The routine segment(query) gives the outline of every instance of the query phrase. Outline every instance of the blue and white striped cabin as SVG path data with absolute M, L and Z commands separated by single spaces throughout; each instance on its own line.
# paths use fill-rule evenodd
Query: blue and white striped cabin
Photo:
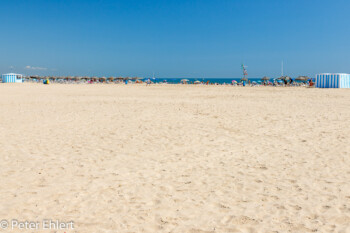
M 326 73 L 322 74 L 317 74 L 316 77 L 316 87 L 319 88 L 350 88 L 350 74 L 336 73 L 332 74 L 330 73 Z
M 2 82 L 5 83 L 22 83 L 23 81 L 22 75 L 21 74 L 9 73 L 7 74 L 3 74 L 2 77 Z

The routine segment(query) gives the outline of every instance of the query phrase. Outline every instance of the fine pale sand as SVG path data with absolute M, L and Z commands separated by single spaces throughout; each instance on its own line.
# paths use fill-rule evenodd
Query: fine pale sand
M 38 221 L 49 219 L 75 222 L 75 229 L 66 232 L 96 233 L 101 232 L 186 232 L 192 233 L 215 232 L 350 232 L 350 90 L 334 89 L 206 86 L 166 85 L 145 86 L 141 85 L 84 85 L 0 84 L 0 219 Z M 14 230 L 13 232 L 56 232 L 46 230 L 32 231 Z

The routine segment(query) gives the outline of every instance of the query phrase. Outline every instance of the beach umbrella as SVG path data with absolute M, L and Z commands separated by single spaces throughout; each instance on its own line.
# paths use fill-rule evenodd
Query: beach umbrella
M 309 77 L 305 76 L 300 76 L 296 78 L 296 80 L 301 81 L 306 81 L 310 79 Z
M 131 77 L 133 78 L 129 78 L 132 80 L 136 82 L 136 81 L 144 79 L 141 77 Z
M 270 80 L 270 78 L 266 76 L 265 76 L 260 80 L 266 81 Z
M 101 82 L 103 82 L 107 80 L 107 78 L 105 77 L 101 77 L 97 79 Z
M 186 83 L 190 81 L 187 79 L 182 79 L 181 78 L 180 83 L 186 84 L 188 84 Z
M 112 76 L 108 78 L 109 81 L 113 81 L 114 79 L 114 77 Z
M 197 80 L 193 82 L 195 83 L 193 84 L 200 84 L 201 82 Z
M 281 76 L 281 77 L 277 79 L 282 80 L 286 80 L 287 81 L 291 79 L 291 77 L 287 76 Z

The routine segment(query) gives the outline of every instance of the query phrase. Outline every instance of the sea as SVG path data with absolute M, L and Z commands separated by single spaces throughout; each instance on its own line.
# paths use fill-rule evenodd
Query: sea
M 208 81 L 211 83 L 224 84 L 231 84 L 232 82 L 233 81 L 240 82 L 242 78 L 144 78 L 144 82 L 145 81 L 149 79 L 154 83 L 162 83 L 164 82 L 172 84 L 176 84 L 181 83 L 181 80 L 186 79 L 188 80 L 188 83 L 192 83 L 196 81 L 199 81 L 205 83 Z M 249 81 L 252 82 L 260 83 L 262 82 L 261 78 L 248 78 Z M 273 82 L 273 78 L 268 81 Z

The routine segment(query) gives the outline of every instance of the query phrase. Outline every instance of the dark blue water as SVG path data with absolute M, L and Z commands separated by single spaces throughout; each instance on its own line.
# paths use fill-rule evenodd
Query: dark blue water
M 241 78 L 155 78 L 150 78 L 153 83 L 160 83 L 164 82 L 176 84 L 181 83 L 181 79 L 185 79 L 189 80 L 188 83 L 192 83 L 196 81 L 199 81 L 205 83 L 208 81 L 211 83 L 224 84 L 231 84 L 233 80 L 240 82 Z M 255 82 L 260 83 L 262 82 L 261 78 L 249 78 L 248 80 L 251 82 Z M 268 81 L 273 82 L 273 78 Z M 148 80 L 149 78 L 145 78 L 144 81 Z

